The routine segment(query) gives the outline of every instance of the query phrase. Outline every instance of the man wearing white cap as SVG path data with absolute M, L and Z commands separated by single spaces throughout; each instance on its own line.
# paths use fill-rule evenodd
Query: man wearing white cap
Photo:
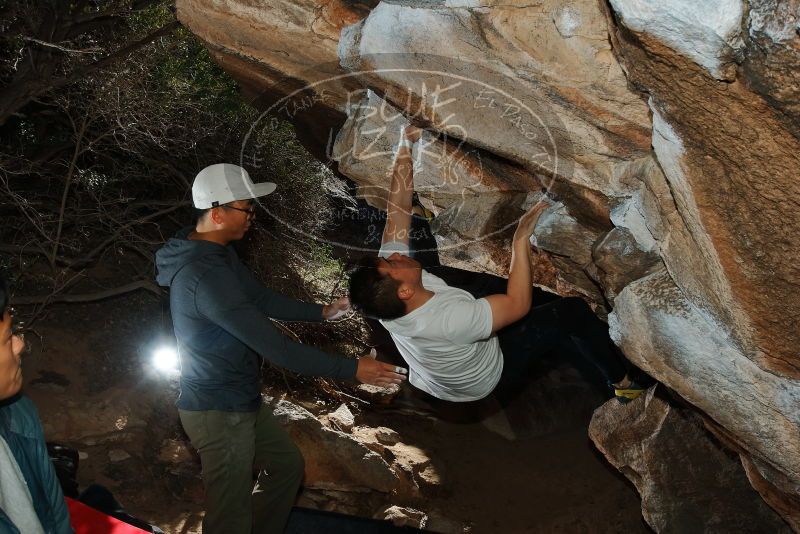
M 207 534 L 270 533 L 283 531 L 305 469 L 302 455 L 261 399 L 260 357 L 293 371 L 309 375 L 357 380 L 381 386 L 400 383 L 405 377 L 403 369 L 368 358 L 356 360 L 330 354 L 289 340 L 274 327 L 269 318 L 299 321 L 317 321 L 336 318 L 350 307 L 346 298 L 324 306 L 294 300 L 264 287 L 239 259 L 230 243 L 244 237 L 256 212 L 252 200 L 272 193 L 277 186 L 270 182 L 254 184 L 246 170 L 233 164 L 218 164 L 205 168 L 196 177 L 192 189 L 194 207 L 202 212 L 195 227 L 182 229 L 156 253 L 159 285 L 170 287 L 171 312 L 181 360 L 180 395 L 177 403 L 182 424 L 201 458 L 207 502 L 202 531 Z M 253 489 L 253 472 L 259 473 Z

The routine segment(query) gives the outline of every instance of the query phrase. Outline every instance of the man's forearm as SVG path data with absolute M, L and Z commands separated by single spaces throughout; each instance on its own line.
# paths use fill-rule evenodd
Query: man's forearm
M 548 205 L 538 202 L 521 217 L 516 230 L 512 239 L 512 256 L 506 293 L 502 294 L 490 295 L 486 298 L 492 309 L 492 331 L 496 332 L 523 317 L 529 312 L 532 302 L 532 286 L 530 238 L 541 213 Z
M 392 175 L 387 202 L 387 220 L 383 242 L 394 241 L 406 241 L 411 222 L 412 197 L 414 188 L 413 181 L 413 161 L 411 155 L 411 148 L 407 146 L 400 146 L 395 156 L 392 169 Z
M 413 167 L 412 150 L 410 146 L 403 145 L 399 147 L 393 163 L 392 174 L 391 189 L 389 195 L 391 203 L 406 209 L 406 206 L 410 212 L 414 187 L 413 178 Z
M 243 290 L 250 295 L 250 298 L 263 313 L 269 317 L 274 319 L 292 321 L 307 321 L 314 322 L 323 320 L 322 311 L 322 305 L 301 301 L 287 296 L 268 288 L 250 271 L 238 261 L 235 265 L 235 274 Z
M 512 255 L 506 293 L 513 301 L 523 316 L 530 309 L 532 302 L 532 285 L 531 262 L 530 246 L 529 239 L 515 236 L 512 245 Z

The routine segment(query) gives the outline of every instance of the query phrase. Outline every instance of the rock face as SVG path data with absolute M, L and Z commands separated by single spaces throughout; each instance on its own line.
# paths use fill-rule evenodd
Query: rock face
M 561 200 L 538 225 L 537 282 L 561 293 L 580 294 L 609 319 L 615 339 L 631 361 L 671 388 L 727 434 L 726 443 L 740 454 L 751 483 L 772 507 L 793 523 L 800 496 L 800 421 L 798 415 L 800 288 L 800 73 L 800 1 L 726 0 L 713 5 L 683 0 L 646 0 L 501 2 L 494 0 L 300 0 L 259 4 L 244 0 L 177 0 L 179 18 L 206 43 L 220 64 L 241 82 L 247 98 L 294 123 L 308 149 L 358 184 L 360 194 L 377 207 L 385 204 L 387 176 L 400 125 L 411 120 L 428 130 L 414 154 L 420 202 L 437 216 L 433 224 L 445 263 L 506 275 L 509 234 L 503 232 L 546 189 Z M 245 147 L 245 158 L 257 163 L 256 147 Z
M 656 386 L 645 395 L 621 408 L 615 399 L 597 409 L 589 430 L 591 438 L 607 459 L 635 485 L 642 497 L 642 507 L 645 520 L 657 532 L 671 533 L 696 532 L 790 532 L 789 528 L 773 510 L 768 507 L 750 485 L 740 462 L 719 444 L 709 437 L 701 422 L 689 412 L 673 406 L 657 393 L 662 387 Z
M 666 272 L 662 270 L 629 284 L 615 301 L 616 308 L 609 318 L 612 337 L 627 354 L 635 354 L 635 361 L 675 389 L 681 396 L 710 416 L 732 434 L 737 442 L 753 455 L 746 461 L 768 466 L 758 478 L 767 477 L 774 470 L 784 473 L 791 482 L 782 481 L 775 484 L 786 497 L 781 498 L 763 487 L 758 491 L 778 509 L 793 508 L 799 488 L 795 482 L 800 476 L 800 413 L 795 408 L 800 400 L 800 382 L 787 380 L 766 371 L 745 357 L 718 326 L 685 298 Z M 796 527 L 800 527 L 796 511 L 786 516 Z M 717 396 L 708 396 L 708 389 L 717 392 Z M 715 357 L 697 357 L 711 354 Z
M 281 399 L 274 404 L 274 415 L 287 430 L 303 454 L 306 464 L 304 487 L 314 489 L 347 493 L 375 491 L 405 498 L 419 495 L 420 487 L 433 488 L 439 485 L 439 476 L 426 453 L 414 447 L 401 443 L 399 435 L 391 429 L 354 426 L 355 418 L 345 405 L 319 419 L 306 409 Z
M 274 409 L 275 416 L 286 428 L 306 458 L 306 472 L 305 485 L 314 488 L 354 491 L 370 489 L 388 493 L 400 487 L 400 480 L 383 458 L 343 432 L 326 428 L 308 411 L 287 401 L 278 401 Z
M 679 53 L 691 59 L 704 68 L 713 76 L 720 79 L 734 79 L 736 71 L 735 57 L 743 45 L 741 29 L 745 6 L 741 0 L 727 0 L 713 4 L 680 0 L 669 2 L 660 2 L 656 0 L 633 1 L 629 0 L 611 0 L 611 5 L 624 26 L 636 32 L 649 34 Z

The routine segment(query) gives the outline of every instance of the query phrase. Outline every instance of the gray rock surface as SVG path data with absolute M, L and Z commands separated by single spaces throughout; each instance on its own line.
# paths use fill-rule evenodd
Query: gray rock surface
M 370 489 L 388 493 L 399 490 L 402 482 L 383 457 L 368 448 L 348 434 L 325 427 L 313 414 L 302 408 L 282 399 L 275 404 L 274 412 L 279 421 L 283 424 L 303 454 L 306 462 L 306 471 L 305 484 L 312 488 L 351 491 Z
M 637 32 L 648 33 L 677 51 L 693 60 L 715 77 L 722 79 L 733 79 L 735 75 L 735 56 L 743 46 L 742 27 L 747 5 L 741 0 L 724 0 L 712 3 L 684 1 L 679 0 L 667 2 L 655 0 L 610 0 L 613 8 L 627 28 Z
M 349 409 L 346 404 L 342 404 L 333 412 L 327 415 L 327 419 L 334 428 L 344 432 L 350 432 L 355 424 L 354 414 Z
M 800 382 L 786 380 L 763 369 L 748 359 L 737 345 L 711 317 L 691 304 L 683 295 L 666 272 L 661 270 L 628 285 L 615 300 L 615 309 L 609 317 L 612 338 L 636 365 L 665 382 L 682 397 L 707 414 L 717 423 L 730 431 L 735 440 L 759 462 L 785 474 L 792 480 L 800 479 L 800 412 L 794 408 L 800 401 Z
M 631 231 L 624 227 L 616 227 L 595 242 L 592 249 L 592 260 L 596 269 L 594 277 L 604 290 L 607 298 L 613 302 L 617 294 L 629 283 L 643 277 L 662 263 L 658 255 L 651 251 L 643 250 Z
M 392 505 L 378 511 L 373 517 L 376 519 L 388 520 L 398 527 L 409 527 L 419 529 L 426 529 L 428 516 L 423 512 L 411 508 Z
M 658 533 L 713 532 L 789 533 L 791 528 L 760 497 L 750 485 L 739 460 L 710 436 L 699 419 L 688 410 L 675 407 L 659 395 L 660 385 L 625 406 L 612 399 L 595 412 L 589 429 L 590 437 L 610 462 L 634 484 L 642 497 L 642 509 L 645 520 Z

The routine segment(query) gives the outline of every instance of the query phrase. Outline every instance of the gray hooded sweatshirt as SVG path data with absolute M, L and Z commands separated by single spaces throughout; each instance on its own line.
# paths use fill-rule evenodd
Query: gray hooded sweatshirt
M 178 408 L 188 410 L 256 411 L 261 403 L 260 356 L 282 367 L 302 374 L 347 379 L 355 377 L 357 361 L 325 353 L 313 347 L 293 342 L 275 328 L 269 318 L 294 321 L 322 321 L 321 306 L 298 301 L 269 290 L 242 264 L 233 248 L 208 241 L 186 239 L 193 228 L 185 228 L 156 252 L 157 283 L 170 288 L 171 313 L 181 361 L 180 394 L 177 404 Z

